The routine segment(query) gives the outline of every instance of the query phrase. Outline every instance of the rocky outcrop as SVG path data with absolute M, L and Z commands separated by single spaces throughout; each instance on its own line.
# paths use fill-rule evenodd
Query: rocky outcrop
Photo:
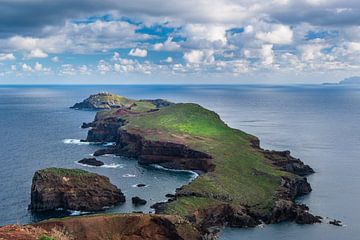
M 103 92 L 104 93 L 100 93 L 92 95 L 86 99 L 81 102 L 77 103 L 73 106 L 70 108 L 75 109 L 98 110 L 126 107 L 125 103 L 129 102 L 127 99 L 117 95 L 109 93 Z
M 130 240 L 198 240 L 202 239 L 200 232 L 190 223 L 186 220 L 177 216 L 161 215 L 139 214 L 112 214 L 110 215 L 103 215 L 76 217 L 42 222 L 36 224 L 25 226 L 13 226 L 0 227 L 0 239 L 9 240 L 36 240 L 46 236 L 50 239 L 55 239 L 72 240 L 101 240 L 105 239 L 112 240 L 120 240 L 118 239 Z
M 132 202 L 135 206 L 144 205 L 148 202 L 147 201 L 141 198 L 136 196 L 137 197 L 132 197 Z
M 31 194 L 31 202 L 29 209 L 35 212 L 60 209 L 68 210 L 91 211 L 97 211 L 102 209 L 125 201 L 125 198 L 120 189 L 111 183 L 107 177 L 85 171 L 84 170 L 76 169 L 49 168 L 37 171 L 34 175 L 32 183 Z
M 92 166 L 103 166 L 104 164 L 103 162 L 98 160 L 95 158 L 85 158 L 77 162 L 79 163 Z
M 174 103 L 168 101 L 163 99 L 147 99 L 143 100 L 139 100 L 143 102 L 148 102 L 153 104 L 157 107 L 155 108 L 160 108 L 170 106 L 174 104 Z
M 309 165 L 305 165 L 300 159 L 295 158 L 290 155 L 290 151 L 272 151 L 264 150 L 263 153 L 267 159 L 269 159 L 274 165 L 279 167 L 283 170 L 300 176 L 305 176 L 314 173 L 314 171 Z

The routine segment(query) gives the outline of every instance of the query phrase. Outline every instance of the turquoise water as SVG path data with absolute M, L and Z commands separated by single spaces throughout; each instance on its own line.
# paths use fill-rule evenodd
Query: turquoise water
M 193 175 L 189 173 L 179 173 L 143 167 L 137 164 L 135 160 L 109 156 L 101 158 L 110 168 L 87 168 L 74 163 L 102 146 L 63 143 L 67 139 L 81 139 L 86 137 L 86 131 L 79 128 L 82 122 L 92 120 L 95 112 L 68 110 L 73 103 L 81 100 L 90 94 L 102 91 L 108 91 L 135 98 L 165 98 L 178 102 L 195 102 L 215 111 L 232 127 L 241 129 L 259 137 L 263 148 L 282 150 L 289 149 L 293 155 L 300 158 L 315 169 L 317 173 L 309 177 L 314 192 L 300 200 L 308 205 L 315 214 L 343 220 L 347 227 L 337 227 L 325 224 L 305 226 L 288 223 L 248 229 L 225 229 L 221 239 L 357 239 L 360 234 L 360 208 L 358 204 L 360 200 L 360 163 L 359 159 L 360 153 L 360 89 L 333 86 L 217 86 L 74 86 L 0 87 L 0 179 L 0 225 L 11 223 L 25 223 L 48 217 L 31 215 L 27 210 L 32 175 L 37 169 L 50 166 L 69 167 L 79 167 L 105 175 L 123 190 L 128 198 L 137 195 L 153 202 L 162 201 L 166 193 L 174 192 L 175 188 L 189 181 Z M 149 204 L 139 209 L 134 209 L 130 202 L 109 211 L 130 212 L 135 210 L 150 211 Z M 148 188 L 135 188 L 131 186 L 138 183 L 148 184 Z

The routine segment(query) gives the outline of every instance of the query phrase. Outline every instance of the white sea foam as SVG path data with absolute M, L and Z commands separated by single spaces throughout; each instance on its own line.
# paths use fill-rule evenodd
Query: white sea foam
M 73 211 L 72 209 L 70 212 L 70 216 L 76 216 L 83 215 L 91 213 L 89 212 L 75 211 L 76 210 Z
M 136 186 L 139 184 L 135 184 L 131 186 L 135 188 L 139 186 Z M 148 185 L 144 185 L 146 186 L 142 186 L 144 187 L 148 187 Z
M 108 164 L 105 164 L 101 166 L 98 167 L 107 168 L 113 168 L 111 169 L 120 168 L 124 168 L 125 166 L 125 164 L 121 164 L 112 163 Z M 87 167 L 96 167 L 98 166 L 94 166 L 86 164 L 79 163 L 78 161 L 73 162 L 75 163 L 82 166 Z
M 126 166 L 124 164 L 120 164 L 113 163 L 109 164 L 105 164 L 99 167 L 108 168 L 123 168 Z
M 92 143 L 88 142 L 82 142 L 81 140 L 77 139 L 65 139 L 64 138 L 63 143 L 68 144 L 83 145 L 88 145 Z
M 151 164 L 151 166 L 155 167 L 155 168 L 167 171 L 176 172 L 190 173 L 192 175 L 191 180 L 191 181 L 195 179 L 199 176 L 199 174 L 193 171 L 189 170 L 184 170 L 174 169 L 166 168 L 162 166 L 155 164 Z
M 109 143 L 105 143 L 102 145 L 106 147 L 109 146 L 113 146 L 117 143 L 113 142 L 107 142 Z
M 126 174 L 122 175 L 122 177 L 127 178 L 137 177 L 135 176 L 137 175 L 131 174 Z

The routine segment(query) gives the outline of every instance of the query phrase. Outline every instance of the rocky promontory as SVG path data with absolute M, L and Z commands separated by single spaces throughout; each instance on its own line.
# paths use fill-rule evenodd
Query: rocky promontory
M 188 221 L 178 216 L 143 214 L 105 214 L 98 215 L 57 219 L 41 222 L 36 224 L 23 226 L 15 225 L 0 227 L 0 239 L 9 240 L 32 240 L 45 239 L 78 240 L 120 240 L 118 239 L 130 240 L 198 240 L 202 239 L 200 232 Z
M 302 224 L 316 223 L 321 221 L 321 217 L 312 215 L 307 206 L 294 202 L 297 197 L 310 193 L 312 189 L 306 178 L 307 175 L 314 173 L 313 169 L 298 159 L 291 156 L 289 151 L 271 151 L 262 149 L 258 138 L 236 129 L 232 129 L 223 122 L 217 114 L 204 108 L 199 105 L 190 103 L 180 103 L 162 107 L 154 111 L 140 111 L 136 112 L 120 110 L 111 110 L 98 112 L 88 133 L 87 141 L 107 142 L 110 138 L 116 145 L 99 150 L 94 155 L 112 154 L 136 158 L 140 164 L 157 164 L 167 168 L 190 170 L 197 171 L 201 175 L 189 184 L 177 189 L 175 195 L 170 198 L 168 202 L 160 203 L 154 205 L 156 213 L 180 215 L 190 220 L 203 234 L 208 236 L 212 234 L 210 229 L 227 225 L 235 227 L 252 227 L 263 222 L 270 224 L 285 221 L 292 221 Z
M 111 184 L 108 178 L 97 174 L 78 169 L 48 168 L 35 172 L 32 182 L 31 193 L 31 204 L 29 205 L 29 209 L 35 212 L 61 209 L 65 210 L 96 211 L 101 210 L 106 207 L 125 202 L 125 198 L 122 192 L 115 185 Z

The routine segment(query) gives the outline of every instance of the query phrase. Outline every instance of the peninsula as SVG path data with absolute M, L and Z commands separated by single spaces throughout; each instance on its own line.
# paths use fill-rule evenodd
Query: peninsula
M 19 238 L 6 238 L 7 234 L 19 233 L 18 228 L 30 228 L 30 234 L 33 228 L 40 228 L 43 234 L 51 236 L 53 229 L 60 226 L 76 239 L 101 239 L 105 231 L 108 239 L 119 239 L 114 236 L 121 236 L 125 239 L 155 239 L 214 239 L 219 229 L 224 226 L 237 227 L 253 227 L 262 223 L 271 224 L 286 221 L 293 221 L 300 224 L 309 224 L 321 222 L 321 217 L 312 215 L 307 206 L 294 202 L 297 197 L 310 193 L 312 189 L 306 178 L 307 175 L 314 173 L 313 169 L 298 159 L 291 156 L 289 151 L 271 151 L 262 149 L 258 138 L 237 129 L 233 129 L 224 123 L 216 113 L 193 103 L 172 103 L 163 99 L 149 100 L 134 100 L 109 93 L 100 93 L 91 96 L 82 102 L 75 104 L 72 108 L 98 111 L 93 122 L 83 123 L 82 128 L 90 128 L 85 142 L 114 142 L 115 144 L 95 152 L 94 156 L 109 154 L 130 157 L 142 164 L 157 164 L 166 168 L 196 171 L 200 175 L 188 184 L 177 189 L 175 195 L 168 194 L 170 200 L 153 205 L 156 214 L 141 214 L 143 213 L 87 216 L 46 221 L 28 226 L 9 226 L 0 228 L 0 235 L 6 239 L 21 239 Z M 121 199 L 116 201 L 123 201 L 122 193 L 115 188 L 111 192 L 119 192 Z M 41 209 L 37 203 L 35 198 L 31 205 Z M 141 236 L 136 235 L 138 230 L 141 229 Z M 55 175 L 62 174 L 57 169 Z M 127 227 L 123 227 L 123 222 L 127 222 Z M 36 183 L 33 187 L 33 195 L 36 188 Z

